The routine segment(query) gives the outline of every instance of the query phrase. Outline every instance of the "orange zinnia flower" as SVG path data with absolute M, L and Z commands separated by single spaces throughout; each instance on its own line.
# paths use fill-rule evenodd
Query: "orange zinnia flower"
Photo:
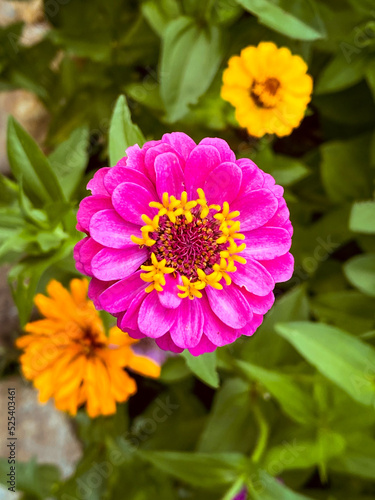
M 31 381 L 39 391 L 39 401 L 43 403 L 53 397 L 57 408 L 75 415 L 78 407 L 86 403 L 87 411 L 90 417 L 116 413 L 116 402 L 124 402 L 137 391 L 135 380 L 124 371 L 125 367 L 147 376 L 156 377 L 160 376 L 160 367 L 150 359 L 134 353 L 130 346 L 138 341 L 131 338 L 116 327 L 111 328 L 107 338 L 102 321 L 92 302 L 87 299 L 87 280 L 73 279 L 70 284 L 70 292 L 54 279 L 47 286 L 48 297 L 38 293 L 35 298 L 35 303 L 42 315 L 47 318 L 28 323 L 25 327 L 27 334 L 17 339 L 16 346 L 25 351 L 20 358 L 24 376 Z

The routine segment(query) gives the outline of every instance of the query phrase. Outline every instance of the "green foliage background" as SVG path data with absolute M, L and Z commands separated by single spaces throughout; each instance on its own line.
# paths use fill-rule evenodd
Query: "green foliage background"
M 226 139 L 238 156 L 249 156 L 284 187 L 295 231 L 292 250 L 296 260 L 295 276 L 277 290 L 277 301 L 255 336 L 195 359 L 187 354 L 167 360 L 160 381 L 138 380 L 139 392 L 127 405 L 120 405 L 115 417 L 91 420 L 81 411 L 75 421 L 85 453 L 72 478 L 62 482 L 56 467 L 31 463 L 18 464 L 18 488 L 26 499 L 215 499 L 229 500 L 246 485 L 254 500 L 369 500 L 375 498 L 375 134 L 375 0 L 91 0 L 46 0 L 43 5 L 50 27 L 42 41 L 28 48 L 21 44 L 22 22 L 0 29 L 0 89 L 24 88 L 36 94 L 52 116 L 46 145 L 47 157 L 14 119 L 9 120 L 7 149 L 13 178 L 0 177 L 0 263 L 12 262 L 9 280 L 22 327 L 30 317 L 33 297 L 53 277 L 66 283 L 76 274 L 71 249 L 81 236 L 75 231 L 75 212 L 94 170 L 108 163 L 113 166 L 127 146 L 175 130 L 184 131 L 198 141 L 209 135 Z M 221 74 L 229 57 L 246 46 L 270 39 L 305 58 L 314 81 L 314 94 L 303 124 L 289 137 L 255 140 L 237 127 L 231 106 L 220 99 Z M 15 370 L 13 350 L 0 361 L 4 378 Z M 6 461 L 0 461 L 1 481 L 5 483 Z

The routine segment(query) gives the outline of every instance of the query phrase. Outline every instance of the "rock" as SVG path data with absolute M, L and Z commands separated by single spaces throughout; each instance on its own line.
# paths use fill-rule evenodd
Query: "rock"
M 42 406 L 37 399 L 37 391 L 19 377 L 11 377 L 0 381 L 0 408 L 7 408 L 8 388 L 12 387 L 16 388 L 16 416 L 17 462 L 28 461 L 34 456 L 38 463 L 44 463 L 53 464 L 59 467 L 64 479 L 73 473 L 76 465 L 82 454 L 81 445 L 74 433 L 68 416 L 55 409 L 52 400 Z M 0 493 L 0 499 L 5 500 L 17 498 L 14 494 L 3 489 Z M 7 457 L 7 450 L 4 444 L 6 439 L 1 439 L 0 457 Z
M 9 165 L 6 153 L 6 144 L 7 122 L 9 115 L 13 115 L 39 144 L 43 143 L 46 136 L 49 119 L 48 113 L 34 94 L 24 90 L 13 90 L 15 91 L 3 92 L 0 93 L 0 108 L 2 111 L 0 114 L 0 172 L 4 174 L 9 174 Z
M 9 174 L 9 166 L 6 153 L 6 137 L 7 119 L 10 114 L 14 116 L 21 124 L 34 138 L 41 145 L 46 136 L 49 117 L 48 113 L 34 94 L 24 90 L 13 90 L 15 91 L 0 92 L 0 173 Z M 29 2 L 0 2 L 0 26 L 5 26 L 22 20 L 25 24 L 21 39 L 21 44 L 29 46 L 34 44 L 42 39 L 48 29 L 48 24 L 45 22 L 42 4 L 42 0 L 33 0 Z

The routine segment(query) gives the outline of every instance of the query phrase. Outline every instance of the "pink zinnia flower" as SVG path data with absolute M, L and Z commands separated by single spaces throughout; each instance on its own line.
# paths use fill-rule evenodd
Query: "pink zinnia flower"
M 290 252 L 292 229 L 282 187 L 276 185 L 272 176 L 263 172 L 249 159 L 237 159 L 224 139 L 205 138 L 198 145 L 184 133 L 164 134 L 162 140 L 148 142 L 141 149 L 136 145 L 127 149 L 126 154 L 113 168 L 101 168 L 87 186 L 93 194 L 82 200 L 78 213 L 78 229 L 88 235 L 75 246 L 75 257 L 79 271 L 92 277 L 88 294 L 97 307 L 116 315 L 118 326 L 135 338 L 152 337 L 161 349 L 179 352 L 186 348 L 194 355 L 212 351 L 217 347 L 232 343 L 241 335 L 251 336 L 262 322 L 263 316 L 273 305 L 275 283 L 289 280 L 293 271 L 293 258 Z

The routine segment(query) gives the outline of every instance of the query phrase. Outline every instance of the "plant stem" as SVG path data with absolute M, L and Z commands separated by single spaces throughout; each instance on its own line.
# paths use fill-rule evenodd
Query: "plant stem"
M 258 404 L 253 408 L 255 418 L 257 422 L 259 429 L 259 437 L 255 447 L 251 456 L 251 458 L 255 463 L 259 462 L 259 461 L 263 454 L 267 445 L 269 433 L 269 428 L 268 424 L 263 415 Z

